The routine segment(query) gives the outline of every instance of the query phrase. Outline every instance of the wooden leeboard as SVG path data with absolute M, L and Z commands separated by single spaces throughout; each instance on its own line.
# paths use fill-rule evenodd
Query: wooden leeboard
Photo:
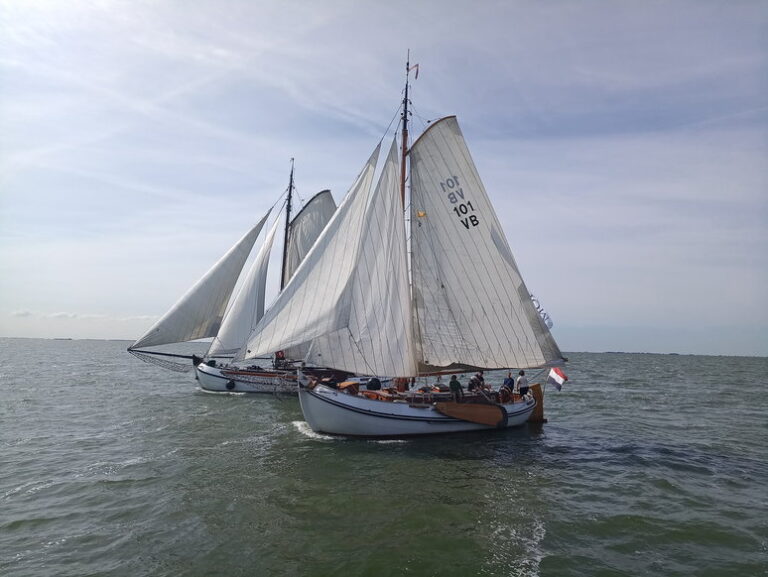
M 544 416 L 544 409 L 543 392 L 540 384 L 537 383 L 530 386 L 530 390 L 537 404 L 533 411 L 529 417 L 528 422 L 537 423 L 546 423 L 547 419 Z
M 500 405 L 447 402 L 437 402 L 434 406 L 437 411 L 447 416 L 471 422 L 485 425 L 493 427 L 503 427 L 506 423 L 506 411 Z

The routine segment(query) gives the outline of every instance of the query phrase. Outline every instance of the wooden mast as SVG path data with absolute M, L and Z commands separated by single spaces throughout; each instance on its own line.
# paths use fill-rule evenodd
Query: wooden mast
M 284 241 L 280 288 L 281 290 L 285 287 L 286 281 L 286 269 L 288 250 L 290 227 L 290 214 L 291 210 L 292 194 L 294 186 L 294 158 L 291 158 L 291 169 L 290 173 L 286 207 L 286 215 L 284 235 Z
M 402 124 L 401 145 L 401 165 L 400 186 L 401 200 L 405 208 L 405 193 L 406 171 L 406 159 L 408 151 L 408 78 L 410 69 L 409 58 L 409 50 L 408 52 L 406 66 L 406 77 L 405 90 L 403 102 Z
M 406 164 L 407 160 L 408 148 L 408 84 L 410 68 L 410 51 L 408 49 L 406 63 L 406 79 L 403 103 L 402 123 L 401 144 L 401 161 L 400 190 L 402 206 L 404 211 L 406 205 L 405 200 Z M 408 389 L 408 379 L 399 378 L 395 380 L 395 385 L 398 391 L 402 392 Z

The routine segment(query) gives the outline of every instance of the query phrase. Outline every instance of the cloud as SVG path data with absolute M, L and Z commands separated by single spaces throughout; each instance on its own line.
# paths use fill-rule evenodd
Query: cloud
M 87 321 L 107 321 L 114 322 L 155 321 L 159 317 L 152 315 L 115 316 L 115 315 L 87 313 L 63 312 L 55 312 L 51 313 L 35 312 L 27 310 L 10 311 L 10 316 L 18 318 L 38 318 L 59 319 Z
M 60 319 L 73 319 L 78 318 L 78 313 L 62 312 L 56 312 L 45 316 L 49 318 Z
M 30 311 L 26 310 L 20 310 L 16 311 L 11 311 L 11 316 L 15 317 L 19 317 L 21 318 L 35 316 L 33 315 L 35 314 Z

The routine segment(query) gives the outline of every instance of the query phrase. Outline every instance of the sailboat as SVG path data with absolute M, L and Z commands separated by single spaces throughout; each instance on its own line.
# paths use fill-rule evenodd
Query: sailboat
M 270 209 L 179 301 L 142 336 L 129 347 L 128 351 L 143 360 L 177 371 L 194 371 L 201 390 L 213 392 L 238 392 L 257 393 L 278 392 L 296 394 L 296 371 L 282 350 L 271 351 L 256 364 L 241 366 L 229 364 L 264 313 L 267 275 L 271 251 L 280 220 L 275 219 L 237 293 L 232 295 L 250 254 L 272 210 Z M 336 205 L 328 189 L 313 196 L 291 220 L 291 207 L 294 188 L 294 169 L 292 164 L 285 206 L 285 218 L 281 278 L 281 288 L 287 283 L 335 211 Z M 177 344 L 212 337 L 209 348 L 203 357 L 157 350 L 161 345 Z
M 375 187 L 371 186 L 381 141 L 293 278 L 259 322 L 241 353 L 246 360 L 276 349 L 300 346 L 306 350 L 305 362 L 372 377 L 332 386 L 301 375 L 299 397 L 305 419 L 314 432 L 365 437 L 398 437 L 514 427 L 525 423 L 537 405 L 535 397 L 483 392 L 458 396 L 436 382 L 437 376 L 484 370 L 545 367 L 562 364 L 565 360 L 547 326 L 534 305 L 454 115 L 435 121 L 409 148 L 408 143 L 408 69 L 407 64 L 400 147 L 394 138 Z M 431 386 L 416 390 L 404 385 L 417 378 L 431 380 Z M 400 386 L 384 387 L 378 374 L 392 378 Z M 410 203 L 406 203 L 406 167 L 410 166 Z

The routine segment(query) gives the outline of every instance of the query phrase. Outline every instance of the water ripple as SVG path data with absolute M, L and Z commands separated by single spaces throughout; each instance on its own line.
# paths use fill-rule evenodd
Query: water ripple
M 545 404 L 548 424 L 493 433 L 395 441 L 348 440 L 316 434 L 307 427 L 296 398 L 208 395 L 195 392 L 192 379 L 140 363 L 124 352 L 125 343 L 98 341 L 39 341 L 0 339 L 0 366 L 28 366 L 23 379 L 14 371 L 3 371 L 0 383 L 0 574 L 24 577 L 98 575 L 198 576 L 203 575 L 439 575 L 443 576 L 768 575 L 768 428 L 762 384 L 768 368 L 766 359 L 713 358 L 658 355 L 570 354 L 569 381 L 560 393 L 548 389 Z M 723 382 L 731 382 L 728 396 L 718 390 Z M 503 373 L 490 373 L 487 380 L 498 383 Z

